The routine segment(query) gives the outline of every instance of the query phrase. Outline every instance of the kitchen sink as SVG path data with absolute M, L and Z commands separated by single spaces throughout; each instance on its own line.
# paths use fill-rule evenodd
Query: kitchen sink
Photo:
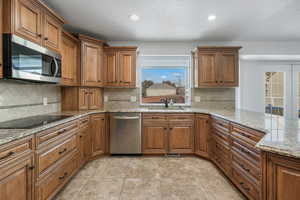
M 175 106 L 173 107 L 167 107 L 169 108 L 163 107 L 149 107 L 146 109 L 151 110 L 181 110 L 179 111 L 184 110 L 185 110 L 185 108 L 180 106 Z

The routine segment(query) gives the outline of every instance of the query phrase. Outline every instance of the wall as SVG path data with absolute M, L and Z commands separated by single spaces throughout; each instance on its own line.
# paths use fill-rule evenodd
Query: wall
M 300 55 L 300 42 L 290 42 L 254 41 L 250 42 L 240 41 L 230 41 L 226 42 L 218 41 L 201 41 L 179 42 L 150 42 L 128 41 L 112 41 L 108 43 L 113 46 L 120 46 L 124 45 L 130 46 L 134 45 L 139 47 L 139 55 L 190 55 L 190 52 L 198 46 L 243 46 L 239 53 L 243 55 Z M 257 78 L 252 74 L 246 74 L 250 66 L 254 69 L 249 71 L 255 71 L 255 67 L 259 67 L 252 64 L 249 66 L 249 63 L 245 61 L 240 61 L 240 70 L 244 73 L 239 77 L 244 81 L 240 83 L 243 85 L 249 83 L 254 84 L 253 91 L 250 93 L 258 97 L 248 101 L 248 100 L 244 98 L 245 102 L 242 107 L 240 102 L 241 90 L 232 88 L 216 89 L 192 89 L 192 106 L 211 108 L 209 107 L 217 108 L 215 107 L 226 108 L 235 108 L 235 107 L 257 111 L 262 109 L 257 107 L 257 101 L 263 98 L 261 92 L 257 93 L 256 88 L 261 88 L 258 82 L 252 81 Z M 119 93 L 111 88 L 109 95 L 112 96 Z M 195 96 L 200 96 L 201 102 L 195 102 Z M 122 100 L 113 106 L 117 107 Z M 245 90 L 243 94 L 245 97 Z
M 25 83 L 9 81 L 5 80 L 6 81 L 0 81 L 0 121 L 3 121 L 30 116 L 51 113 L 60 111 L 60 98 L 61 100 L 60 91 L 60 87 L 52 85 L 29 84 Z M 43 97 L 48 97 L 48 105 L 46 106 L 43 105 Z

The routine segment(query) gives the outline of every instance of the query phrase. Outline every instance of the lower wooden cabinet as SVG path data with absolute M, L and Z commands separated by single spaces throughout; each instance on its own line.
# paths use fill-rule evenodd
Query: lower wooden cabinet
M 91 140 L 90 127 L 90 123 L 89 116 L 80 120 L 80 129 L 78 137 L 79 141 L 79 150 L 81 155 L 81 159 L 80 163 L 81 167 L 83 165 L 90 159 L 91 155 Z
M 62 110 L 68 111 L 73 110 L 91 110 L 102 109 L 103 107 L 103 91 L 101 88 L 97 88 L 77 87 L 63 87 L 62 90 Z
M 267 171 L 266 175 L 267 179 L 266 183 L 267 193 L 267 200 L 298 200 L 300 196 L 300 160 L 277 155 L 273 154 L 268 154 L 267 159 Z
M 143 126 L 143 153 L 148 154 L 165 154 L 167 153 L 168 143 L 167 144 L 168 136 L 167 138 L 168 130 L 168 125 L 165 123 L 156 122 L 150 121 L 144 121 Z
M 91 115 L 90 119 L 91 119 L 90 125 L 91 129 L 90 128 L 91 136 L 91 141 L 92 153 L 92 157 L 100 155 L 105 153 L 106 147 L 106 126 L 105 114 L 93 114 L 95 115 Z
M 143 154 L 168 154 L 166 153 L 180 154 L 193 153 L 194 149 L 194 124 L 193 115 L 177 114 L 176 115 L 172 114 L 159 115 L 155 114 L 144 114 L 143 117 Z
M 24 157 L 19 158 L 16 160 L 0 165 L 0 200 L 33 200 L 34 198 L 34 162 L 33 155 L 29 155 Z
M 210 117 L 209 115 L 197 114 L 196 113 L 195 120 L 195 154 L 206 158 L 209 158 L 209 151 L 210 133 L 210 120 L 209 122 Z

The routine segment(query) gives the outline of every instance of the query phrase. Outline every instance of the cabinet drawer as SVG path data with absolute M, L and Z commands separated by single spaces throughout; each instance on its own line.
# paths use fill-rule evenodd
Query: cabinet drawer
M 254 146 L 255 146 L 257 142 L 259 142 L 264 135 L 264 133 L 260 132 L 254 130 L 239 126 L 239 125 L 234 124 L 232 128 L 232 136 L 244 141 Z
M 228 132 L 224 132 L 223 130 L 220 130 L 215 127 L 213 127 L 213 131 L 214 135 L 219 137 L 223 140 L 229 142 L 230 137 Z
M 232 142 L 232 149 L 238 153 L 242 157 L 248 160 L 254 164 L 257 165 L 259 165 L 261 160 L 261 156 L 259 151 L 255 150 L 254 150 L 248 146 L 245 145 L 241 143 L 237 140 L 233 139 Z
M 83 127 L 85 127 L 89 125 L 90 119 L 89 121 L 89 116 L 85 117 L 84 117 L 79 120 L 79 124 L 80 128 Z
M 219 168 L 220 168 L 225 172 L 223 173 L 230 174 L 230 169 L 231 171 L 230 165 L 230 161 L 226 158 L 224 157 L 226 156 L 222 156 L 222 152 L 217 149 L 214 152 L 214 158 L 215 162 Z
M 194 115 L 192 114 L 168 114 L 168 120 L 173 121 L 193 121 L 194 117 Z
M 154 114 L 150 113 L 152 114 L 143 114 L 143 119 L 160 120 L 167 120 L 167 116 L 162 114 Z
M 216 117 L 211 118 L 213 119 L 212 121 L 214 125 L 219 126 L 217 127 L 222 127 L 225 131 L 229 131 L 229 121 L 227 121 L 223 119 Z
M 23 154 L 32 152 L 34 144 L 33 143 L 33 139 L 32 137 L 28 137 L 30 138 L 21 139 L 14 142 L 9 143 L 0 147 L 0 165 L 1 163 L 1 162 L 5 162 L 14 158 L 17 158 Z
M 73 137 L 68 138 L 62 142 L 50 148 L 46 148 L 37 153 L 37 158 L 38 176 L 40 175 L 51 166 L 56 162 L 67 154 L 74 149 L 75 149 L 77 144 L 76 135 L 71 136 Z
M 260 196 L 259 191 L 257 187 L 259 187 L 259 185 L 258 184 L 253 182 L 246 178 L 240 170 L 234 165 L 233 164 L 232 172 L 232 176 L 233 180 L 236 184 L 239 189 L 240 187 L 240 189 L 248 198 L 252 200 L 256 200 L 260 199 Z
M 222 152 L 222 155 L 227 156 L 225 157 L 229 158 L 230 149 L 228 143 L 225 142 L 218 138 L 218 136 L 215 136 L 215 148 Z
M 74 150 L 69 157 L 58 166 L 46 177 L 41 181 L 37 184 L 36 189 L 37 187 L 36 193 L 37 191 L 36 198 L 37 200 L 41 200 L 52 199 L 55 195 L 66 183 L 70 178 L 76 171 L 78 168 L 80 160 L 80 156 L 78 151 Z
M 46 143 L 49 143 L 54 141 L 59 138 L 67 135 L 73 132 L 78 130 L 78 125 L 77 121 L 73 121 L 68 123 L 67 123 L 47 130 L 37 134 L 36 137 L 37 148 L 39 148 L 41 144 L 42 145 L 46 145 Z
M 259 182 L 260 182 L 261 178 L 261 169 L 260 165 L 256 165 L 243 158 L 239 153 L 234 150 L 232 152 L 232 162 L 236 165 L 240 167 L 244 174 L 247 174 L 255 179 Z

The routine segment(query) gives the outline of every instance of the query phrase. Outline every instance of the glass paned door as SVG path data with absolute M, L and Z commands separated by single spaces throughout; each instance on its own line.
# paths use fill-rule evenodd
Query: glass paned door
M 293 109 L 293 118 L 300 118 L 300 64 L 296 64 L 298 65 L 293 65 L 292 67 L 293 79 L 292 77 L 293 85 L 293 95 L 292 93 L 293 99 L 293 107 L 296 109 Z

